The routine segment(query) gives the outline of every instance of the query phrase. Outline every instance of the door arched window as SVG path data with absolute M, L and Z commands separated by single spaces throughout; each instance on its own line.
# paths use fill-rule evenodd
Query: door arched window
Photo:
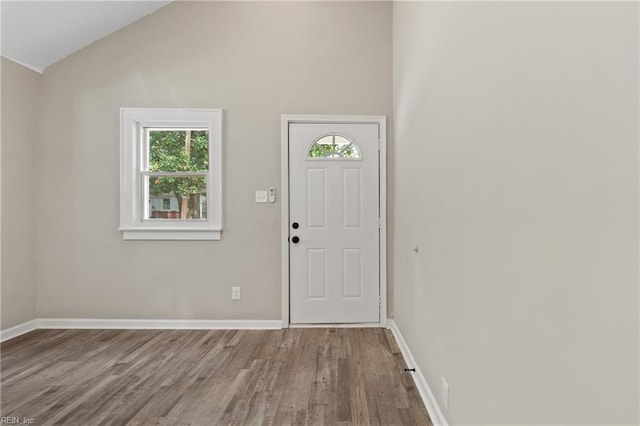
M 337 134 L 328 134 L 319 138 L 312 144 L 307 156 L 307 159 L 340 159 L 357 160 L 361 159 L 361 154 L 358 145 L 353 141 L 345 136 Z

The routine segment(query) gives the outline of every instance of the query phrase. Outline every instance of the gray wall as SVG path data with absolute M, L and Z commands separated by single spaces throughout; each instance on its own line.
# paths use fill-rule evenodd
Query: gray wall
M 638 5 L 630 3 L 398 3 L 393 3 L 394 140 L 390 145 L 390 287 L 395 289 L 395 319 L 438 398 L 441 376 L 450 384 L 449 421 L 454 424 L 587 424 L 638 423 L 638 252 Z M 2 59 L 2 329 L 36 317 L 36 256 L 39 317 L 112 318 L 280 319 L 279 205 L 254 204 L 254 190 L 279 185 L 280 113 L 391 114 L 391 5 L 386 3 L 257 3 L 179 2 L 157 12 L 48 68 L 42 77 Z M 120 106 L 219 107 L 226 109 L 224 144 L 225 233 L 221 242 L 123 242 L 118 231 L 119 152 L 118 111 Z M 242 285 L 243 301 L 230 301 L 230 286 Z M 38 89 L 41 93 L 40 139 L 36 139 Z M 20 187 L 8 183 L 22 178 Z
M 46 69 L 43 76 L 41 126 L 45 135 L 38 148 L 40 202 L 38 254 L 38 304 L 41 317 L 186 319 L 281 319 L 280 204 L 255 204 L 254 190 L 280 186 L 280 114 L 287 113 L 392 115 L 391 3 L 312 3 L 176 2 Z M 224 231 L 222 242 L 123 241 L 119 231 L 119 107 L 216 107 L 224 109 Z M 231 286 L 242 286 L 242 301 L 231 302 Z
M 1 329 L 6 329 L 36 318 L 36 169 L 35 164 L 37 132 L 37 116 L 41 75 L 7 59 L 1 58 L 1 140 L 1 245 L 2 249 L 1 266 Z
M 420 3 L 398 2 L 394 3 L 394 98 L 396 159 L 394 268 L 395 318 L 441 405 L 441 377 L 445 377 L 450 387 L 450 408 L 446 416 L 452 424 L 635 424 L 639 423 L 638 212 L 638 3 L 554 3 L 546 2 Z M 410 249 L 419 243 L 418 254 Z

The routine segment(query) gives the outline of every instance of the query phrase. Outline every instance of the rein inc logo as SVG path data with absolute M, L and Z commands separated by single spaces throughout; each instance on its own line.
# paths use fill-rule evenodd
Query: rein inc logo
M 23 424 L 27 425 L 32 424 L 36 424 L 35 420 L 34 418 L 24 417 L 16 417 L 2 416 L 4 417 L 0 417 L 0 425 L 6 425 L 10 424 L 17 425 Z

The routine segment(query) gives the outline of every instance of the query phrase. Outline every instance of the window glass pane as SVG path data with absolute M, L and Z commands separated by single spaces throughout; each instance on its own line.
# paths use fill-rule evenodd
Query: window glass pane
M 206 188 L 206 177 L 194 176 L 184 177 L 150 176 L 146 178 L 147 180 L 147 194 L 148 206 L 146 219 L 207 219 Z
M 335 139 L 335 143 L 338 147 L 343 148 L 348 145 L 351 144 L 351 141 L 350 141 L 344 137 L 339 135 L 335 135 L 334 137 Z
M 209 135 L 207 130 L 197 130 L 147 129 L 147 134 L 149 153 L 148 166 L 150 171 L 160 171 L 164 172 L 183 171 L 208 171 Z
M 360 159 L 361 157 L 359 150 L 356 144 L 344 137 L 339 135 L 327 135 L 316 141 L 312 146 L 308 154 L 308 158 L 337 159 Z
M 351 143 L 347 145 L 346 145 L 341 152 L 341 157 L 344 158 L 352 158 L 357 159 L 361 158 L 359 151 L 356 145 Z

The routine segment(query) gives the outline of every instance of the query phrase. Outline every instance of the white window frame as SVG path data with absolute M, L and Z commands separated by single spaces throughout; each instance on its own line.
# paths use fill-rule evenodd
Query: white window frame
M 124 240 L 221 240 L 222 229 L 222 109 L 130 108 L 121 108 L 120 115 L 121 146 L 120 229 Z M 207 185 L 207 219 L 145 219 L 144 169 L 147 155 L 146 150 L 145 128 L 197 129 L 207 129 L 209 133 L 209 167 L 206 173 Z

